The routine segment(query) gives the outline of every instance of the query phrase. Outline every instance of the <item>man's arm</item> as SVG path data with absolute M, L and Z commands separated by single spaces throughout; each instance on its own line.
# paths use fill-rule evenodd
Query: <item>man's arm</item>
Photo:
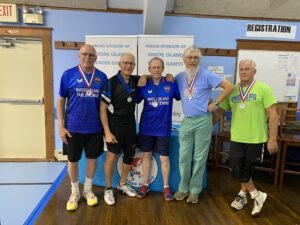
M 111 132 L 109 126 L 107 114 L 108 105 L 105 102 L 101 101 L 100 108 L 100 117 L 102 125 L 104 130 L 105 136 L 105 141 L 108 143 L 117 143 L 117 141 L 115 137 Z
M 60 138 L 62 139 L 63 143 L 68 144 L 66 137 L 67 134 L 69 138 L 71 136 L 70 132 L 64 127 L 63 117 L 64 118 L 65 99 L 59 96 L 58 98 L 57 107 L 57 111 L 58 125 Z
M 209 112 L 213 112 L 216 108 L 217 107 L 216 102 L 219 104 L 224 101 L 227 96 L 231 93 L 233 89 L 233 85 L 228 81 L 227 80 L 223 80 L 219 85 L 218 87 L 224 88 L 223 89 L 223 90 L 221 94 L 217 97 L 216 101 L 209 104 L 208 106 L 208 110 Z
M 272 154 L 276 153 L 278 149 L 277 137 L 278 131 L 278 117 L 275 104 L 273 104 L 273 105 L 266 109 L 268 116 L 269 126 L 268 124 L 269 130 L 269 136 L 267 146 L 269 153 Z

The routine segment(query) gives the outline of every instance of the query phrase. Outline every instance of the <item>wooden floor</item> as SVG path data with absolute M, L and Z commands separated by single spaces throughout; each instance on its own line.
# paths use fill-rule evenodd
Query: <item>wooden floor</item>
M 94 190 L 100 201 L 98 206 L 92 207 L 87 206 L 85 201 L 81 199 L 79 208 L 74 212 L 70 213 L 65 210 L 65 205 L 70 193 L 70 186 L 68 177 L 65 179 L 59 188 L 35 223 L 37 225 L 70 225 L 68 224 L 87 225 L 203 225 L 257 225 L 295 225 L 300 224 L 300 196 L 299 192 L 300 184 L 300 180 L 298 176 L 286 175 L 285 180 L 285 187 L 281 190 L 272 187 L 272 177 L 265 173 L 259 174 L 256 178 L 258 189 L 268 193 L 268 197 L 260 216 L 256 218 L 252 218 L 250 214 L 253 204 L 248 195 L 248 204 L 242 211 L 235 211 L 230 208 L 230 204 L 239 190 L 239 185 L 228 173 L 224 172 L 214 173 L 209 171 L 208 176 L 208 188 L 200 196 L 200 200 L 198 204 L 194 205 L 189 204 L 184 201 L 163 202 L 162 194 L 150 192 L 148 196 L 144 199 L 130 198 L 115 190 L 115 195 L 117 202 L 115 206 L 107 206 L 103 199 L 103 187 L 96 187 Z

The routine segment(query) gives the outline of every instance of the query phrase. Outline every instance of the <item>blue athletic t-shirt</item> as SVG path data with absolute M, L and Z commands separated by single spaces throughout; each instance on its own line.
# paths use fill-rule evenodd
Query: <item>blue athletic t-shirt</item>
M 181 96 L 181 100 L 183 111 L 186 117 L 194 117 L 203 115 L 208 114 L 208 104 L 211 94 L 212 88 L 216 88 L 223 80 L 221 77 L 206 69 L 199 68 L 198 74 L 195 81 L 192 91 L 192 98 L 190 99 L 184 94 L 188 88 L 186 80 L 186 73 L 182 72 L 176 75 L 175 80 L 177 82 L 180 92 Z
M 144 106 L 140 121 L 140 125 L 139 132 L 144 135 L 165 137 L 171 135 L 172 119 L 173 98 L 180 101 L 180 96 L 178 87 L 176 83 L 167 82 L 163 76 L 158 85 L 155 85 L 152 80 L 148 81 L 146 86 L 140 88 L 136 100 L 138 104 L 144 99 Z
M 61 79 L 59 94 L 62 98 L 66 98 L 67 103 L 65 113 L 65 126 L 70 132 L 77 133 L 90 133 L 103 132 L 103 128 L 100 119 L 99 111 L 101 95 L 103 88 L 104 84 L 107 80 L 107 76 L 101 71 L 97 69 L 95 69 L 94 77 L 89 90 L 83 76 L 81 74 L 78 65 L 64 72 Z M 92 73 L 90 74 L 85 74 L 88 83 L 90 83 L 92 77 Z

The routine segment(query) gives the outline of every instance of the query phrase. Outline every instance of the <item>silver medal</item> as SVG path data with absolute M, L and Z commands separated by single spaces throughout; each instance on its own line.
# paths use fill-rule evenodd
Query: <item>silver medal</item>
M 92 91 L 91 89 L 87 89 L 86 92 L 86 96 L 91 96 L 93 92 Z
M 152 102 L 152 106 L 156 108 L 158 106 L 158 102 L 157 101 L 153 101 L 155 102 Z
M 241 103 L 240 105 L 240 109 L 244 109 L 246 105 L 244 104 L 246 103 Z
M 127 99 L 127 102 L 130 102 L 128 103 L 132 102 L 132 97 L 130 95 Z

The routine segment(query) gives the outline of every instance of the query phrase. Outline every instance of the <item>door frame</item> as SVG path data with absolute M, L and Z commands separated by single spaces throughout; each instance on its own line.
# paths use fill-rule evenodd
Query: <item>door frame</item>
M 8 26 L 0 26 L 0 36 L 28 37 L 33 37 L 40 38 L 42 42 L 43 69 L 44 108 L 45 120 L 45 124 L 46 158 L 0 158 L 0 161 L 55 161 L 54 152 L 54 126 L 53 103 L 53 80 L 52 55 L 52 43 L 51 45 L 52 37 L 52 28 L 34 27 Z

